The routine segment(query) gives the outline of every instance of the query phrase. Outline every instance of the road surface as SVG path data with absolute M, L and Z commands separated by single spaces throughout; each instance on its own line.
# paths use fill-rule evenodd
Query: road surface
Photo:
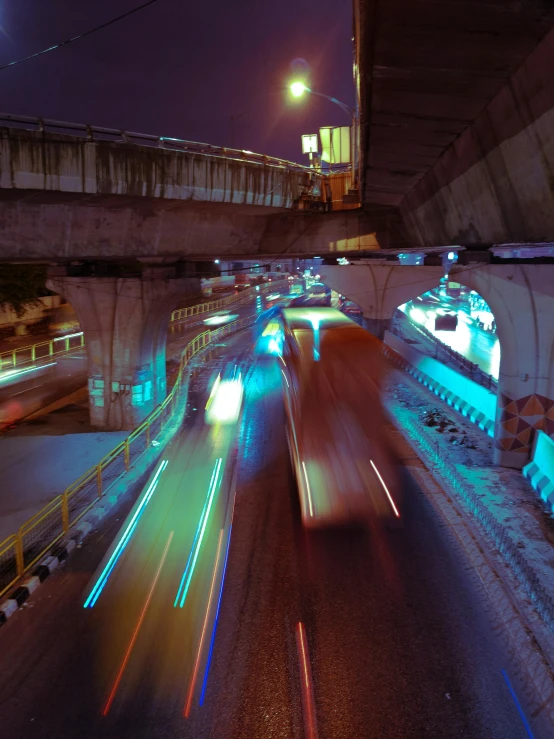
M 237 495 L 233 508 L 233 432 L 203 426 L 205 386 L 219 360 L 214 359 L 197 378 L 190 400 L 191 416 L 161 458 L 168 463 L 151 476 L 137 503 L 157 484 L 113 570 L 105 568 L 138 510 L 128 502 L 73 554 L 67 564 L 38 590 L 30 606 L 14 616 L 0 631 L 0 707 L 3 739 L 46 737 L 65 739 L 119 738 L 266 739 L 310 736 L 304 726 L 316 728 L 319 739 L 523 739 L 529 736 L 524 722 L 530 715 L 473 574 L 406 469 L 403 473 L 402 526 L 394 529 L 342 530 L 306 534 L 300 525 L 298 503 L 288 457 L 278 368 L 269 360 L 254 362 L 246 377 L 246 399 L 239 440 Z M 250 337 L 240 335 L 221 348 L 229 359 L 244 363 Z M 105 572 L 110 572 L 93 607 L 84 607 Z M 230 546 L 215 637 L 214 632 L 229 534 Z M 553 736 L 532 725 L 534 739 Z M 521 715 L 505 678 L 520 701 Z M 213 491 L 208 519 L 202 516 Z

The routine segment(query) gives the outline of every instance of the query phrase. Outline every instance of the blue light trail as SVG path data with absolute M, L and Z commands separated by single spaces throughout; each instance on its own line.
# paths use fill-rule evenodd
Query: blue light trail
M 214 646 L 217 627 L 224 585 L 227 563 L 231 538 L 232 524 L 230 527 L 222 577 L 214 625 L 206 667 L 199 705 L 202 706 L 204 700 L 213 650 Z
M 119 559 L 130 539 L 140 519 L 157 486 L 161 474 L 168 464 L 168 460 L 163 460 L 157 470 L 154 478 L 136 510 L 123 535 L 114 550 L 96 583 L 84 604 L 84 608 L 93 607 L 97 601 Z

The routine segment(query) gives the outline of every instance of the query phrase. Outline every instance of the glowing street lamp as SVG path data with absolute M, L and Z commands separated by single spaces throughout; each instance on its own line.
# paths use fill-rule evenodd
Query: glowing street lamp
M 307 90 L 309 93 L 309 88 L 306 87 L 303 82 L 299 81 L 293 81 L 290 86 L 290 90 L 294 98 L 300 98 Z
M 347 115 L 351 123 L 355 113 L 355 109 L 333 97 L 316 91 L 308 87 L 301 81 L 296 80 L 292 82 L 289 86 L 290 91 L 293 97 L 298 98 L 302 97 L 304 93 L 309 93 L 323 98 L 339 106 Z
M 300 98 L 306 93 L 326 99 L 341 108 L 348 117 L 350 123 L 351 133 L 351 140 L 353 139 L 351 154 L 351 161 L 353 173 L 354 185 L 357 183 L 357 159 L 356 154 L 357 128 L 358 122 L 356 109 L 331 96 L 321 93 L 310 88 L 300 80 L 294 80 L 289 85 L 290 94 L 295 98 Z

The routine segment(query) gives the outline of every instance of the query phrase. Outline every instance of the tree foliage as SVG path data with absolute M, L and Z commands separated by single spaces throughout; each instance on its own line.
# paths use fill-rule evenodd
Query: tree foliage
M 39 302 L 38 298 L 48 293 L 46 287 L 46 266 L 40 265 L 0 264 L 0 304 L 4 307 L 12 308 L 16 313 L 18 317 L 22 316 L 27 308 L 35 305 Z

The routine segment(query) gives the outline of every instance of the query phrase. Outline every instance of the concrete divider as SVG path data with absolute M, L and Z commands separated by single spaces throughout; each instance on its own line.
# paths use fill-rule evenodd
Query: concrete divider
M 544 502 L 546 502 L 554 512 L 554 440 L 545 433 L 539 430 L 536 434 L 533 446 L 533 450 L 531 460 L 523 469 L 523 474 Z
M 493 437 L 497 402 L 496 395 L 482 386 L 443 364 L 417 350 L 411 345 L 386 330 L 383 347 L 384 354 L 396 364 L 406 370 L 449 404 Z

